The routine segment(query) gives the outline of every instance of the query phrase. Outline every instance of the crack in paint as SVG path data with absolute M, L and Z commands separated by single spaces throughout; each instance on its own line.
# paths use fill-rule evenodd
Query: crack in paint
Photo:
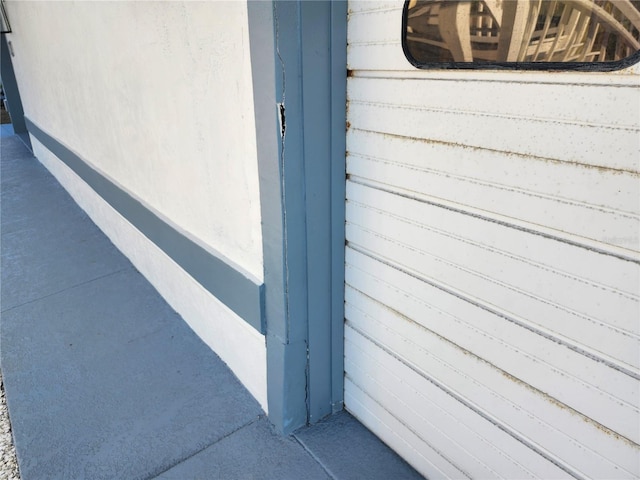
M 286 91 L 286 72 L 284 60 L 280 52 L 279 31 L 279 23 L 278 10 L 274 1 L 273 6 L 273 14 L 275 29 L 275 46 L 276 54 L 280 63 L 282 79 L 281 92 L 281 100 L 277 105 L 281 136 L 280 149 L 280 172 L 282 211 L 284 252 L 283 259 L 285 273 L 284 284 L 286 331 L 283 340 L 285 344 L 289 343 L 290 324 L 289 285 L 290 278 L 288 256 L 288 232 L 287 213 L 286 190 L 286 166 L 285 162 L 286 132 L 285 109 Z
M 277 103 L 279 114 L 279 119 L 281 138 L 284 140 L 285 135 L 286 131 L 285 108 L 285 107 L 283 103 Z M 283 95 L 284 97 L 284 93 L 283 91 Z

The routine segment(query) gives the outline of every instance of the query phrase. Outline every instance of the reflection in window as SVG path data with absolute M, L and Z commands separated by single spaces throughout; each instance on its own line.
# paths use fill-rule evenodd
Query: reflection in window
M 640 1 L 626 0 L 424 0 L 410 0 L 405 3 L 404 16 L 405 28 L 403 42 L 408 59 L 416 66 L 459 63 L 487 63 L 491 64 L 517 62 L 577 62 L 581 63 L 606 62 L 619 62 L 639 54 L 640 48 Z

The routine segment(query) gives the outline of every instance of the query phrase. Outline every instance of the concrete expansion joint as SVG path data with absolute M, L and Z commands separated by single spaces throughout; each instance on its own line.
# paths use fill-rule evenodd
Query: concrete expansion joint
M 32 299 L 10 307 L 9 308 L 0 310 L 0 313 L 5 313 L 13 310 L 17 308 L 37 302 L 60 294 L 77 288 L 121 273 L 130 270 L 138 271 L 132 266 L 114 271 L 70 286 L 60 290 L 41 296 Z
M 329 477 L 333 480 L 338 480 L 336 476 L 332 472 L 322 459 L 311 450 L 299 439 L 294 432 L 291 436 L 303 449 L 304 451 L 312 457 L 323 470 L 327 475 Z
M 194 451 L 180 460 L 173 463 L 167 466 L 160 471 L 156 472 L 145 478 L 145 480 L 152 480 L 167 472 L 177 466 L 185 462 L 223 440 L 252 425 L 267 417 L 265 414 L 260 414 L 255 418 L 243 424 L 202 447 Z

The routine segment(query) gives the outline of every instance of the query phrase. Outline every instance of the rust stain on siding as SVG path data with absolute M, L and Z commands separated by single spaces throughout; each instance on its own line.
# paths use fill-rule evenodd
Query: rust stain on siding
M 472 145 L 456 142 L 450 142 L 433 139 L 399 135 L 393 133 L 374 131 L 374 133 L 383 137 L 394 138 L 401 138 L 405 141 L 419 143 L 444 145 L 463 149 L 471 151 L 489 151 L 520 158 L 548 163 L 570 165 L 580 168 L 613 174 L 629 174 L 640 179 L 640 171 L 611 167 L 607 166 L 583 163 L 575 160 L 545 157 L 519 152 L 510 151 Z
M 549 394 L 538 389 L 516 377 L 501 369 L 498 369 L 503 376 L 513 382 L 543 397 L 549 403 L 571 414 L 576 416 L 586 423 L 596 428 L 605 434 L 625 443 L 636 449 L 640 446 L 628 438 L 617 433 L 604 425 L 589 417 L 583 414 L 566 404 L 558 400 Z

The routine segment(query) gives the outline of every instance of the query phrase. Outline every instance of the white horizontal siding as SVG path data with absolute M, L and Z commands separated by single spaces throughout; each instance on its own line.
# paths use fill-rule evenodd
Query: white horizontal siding
M 638 115 L 638 94 L 636 89 L 621 87 L 611 89 L 608 85 L 576 84 L 559 84 L 552 88 L 542 84 L 518 81 L 517 77 L 509 81 L 480 81 L 430 79 L 425 88 L 424 79 L 414 78 L 353 78 L 350 93 L 350 101 L 374 103 L 409 109 L 443 110 L 463 113 L 467 112 L 476 116 L 521 118 L 526 120 L 537 119 L 552 128 L 565 123 L 583 126 L 611 128 L 638 131 L 638 125 L 633 123 Z M 581 108 L 561 108 L 568 105 L 579 105 Z M 524 87 L 527 95 L 522 95 Z
M 349 2 L 348 41 L 348 55 L 347 62 L 350 69 L 355 70 L 400 70 L 407 69 L 407 64 L 401 49 L 401 24 L 402 2 Z
M 412 190 L 426 192 L 431 196 L 471 206 L 487 194 L 499 202 L 506 195 L 518 195 L 518 201 L 525 201 L 530 196 L 531 201 L 552 202 L 553 208 L 583 209 L 585 216 L 601 214 L 619 216 L 625 221 L 638 221 L 637 209 L 640 196 L 640 183 L 637 175 L 585 165 L 578 169 L 576 165 L 558 160 L 545 159 L 493 150 L 468 147 L 463 145 L 437 142 L 427 139 L 411 139 L 401 136 L 386 135 L 353 128 L 348 132 L 349 143 L 358 149 L 349 152 L 351 164 L 355 174 L 374 180 L 384 179 L 387 174 L 418 176 L 425 187 Z M 572 182 L 565 181 L 570 174 Z M 492 204 L 486 204 L 489 211 Z
M 401 362 L 394 370 L 397 381 L 424 392 L 425 397 L 434 398 L 434 389 L 425 387 L 432 384 L 445 393 L 442 406 L 458 421 L 467 422 L 473 425 L 487 421 L 492 427 L 489 433 L 476 428 L 479 438 L 465 438 L 465 434 L 456 432 L 454 421 L 442 419 L 447 433 L 459 442 L 470 441 L 468 456 L 484 451 L 487 442 L 503 453 L 492 463 L 492 468 L 504 476 L 509 464 L 517 461 L 530 471 L 539 471 L 538 478 L 556 478 L 548 473 L 554 469 L 553 462 L 543 460 L 540 453 L 557 462 L 571 465 L 570 472 L 582 471 L 585 477 L 606 478 L 633 478 L 637 473 L 637 455 L 630 443 L 601 435 L 598 425 L 587 422 L 580 416 L 560 403 L 550 402 L 544 394 L 534 390 L 462 348 L 417 325 L 400 315 L 389 315 L 384 306 L 354 289 L 348 289 L 348 316 L 351 320 L 348 327 L 366 332 L 376 343 L 376 348 L 361 347 L 374 356 L 383 354 Z M 384 402 L 377 387 L 366 392 L 381 402 L 384 407 L 400 416 L 413 415 L 396 402 Z M 376 381 L 383 383 L 382 374 L 370 360 L 359 360 L 359 367 Z M 434 422 L 425 402 L 412 414 L 424 416 Z M 348 369 L 349 358 L 357 355 L 347 335 L 346 356 Z M 515 461 L 513 457 L 523 444 L 529 452 L 523 453 Z M 430 431 L 421 431 L 426 441 L 435 441 Z M 347 369 L 347 378 L 358 374 L 354 371 Z M 415 426 L 415 419 L 404 422 Z M 490 460 L 483 452 L 483 459 Z
M 347 172 L 345 398 L 347 408 L 427 476 L 501 478 L 637 478 L 640 474 L 640 94 L 639 68 L 609 74 L 419 71 L 409 66 L 400 46 L 402 2 L 352 2 L 349 7 Z
M 505 221 L 544 226 L 544 232 L 578 242 L 587 242 L 597 248 L 607 248 L 606 244 L 614 245 L 620 254 L 636 256 L 640 246 L 640 238 L 629 234 L 640 230 L 640 217 L 636 214 L 615 210 L 597 205 L 534 192 L 503 184 L 488 183 L 473 177 L 457 177 L 404 163 L 397 163 L 379 158 L 365 157 L 361 153 L 350 153 L 351 174 L 387 185 L 392 184 L 401 192 L 409 195 L 418 194 L 427 195 L 433 201 L 447 201 L 462 207 L 471 207 L 481 215 L 489 212 Z M 593 188 L 602 191 L 600 185 L 594 184 Z M 545 175 L 543 167 L 538 174 Z M 582 184 L 578 188 L 589 186 Z
M 609 425 L 615 431 L 637 443 L 639 439 L 638 386 L 613 369 L 606 370 L 593 360 L 581 358 L 572 351 L 550 339 L 532 332 L 470 302 L 468 298 L 460 298 L 404 271 L 400 270 L 350 248 L 347 269 L 348 284 L 381 302 L 395 314 L 410 318 L 415 325 L 427 329 L 496 366 L 502 371 L 555 398 L 602 425 Z M 400 349 L 398 355 L 405 353 Z
M 347 205 L 348 218 L 352 219 L 347 226 L 349 240 L 352 245 L 363 246 L 377 258 L 385 258 L 396 267 L 411 271 L 489 309 L 498 309 L 506 315 L 519 318 L 519 322 L 542 329 L 550 335 L 559 334 L 569 341 L 574 340 L 609 359 L 621 368 L 627 368 L 640 376 L 640 324 L 640 305 L 638 296 L 561 272 L 551 266 L 539 264 L 533 251 L 526 259 L 510 257 L 504 250 L 490 249 L 478 243 L 472 232 L 455 238 L 448 224 L 459 223 L 464 229 L 466 221 L 465 214 L 447 211 L 447 222 L 440 231 L 434 231 L 431 222 L 428 228 L 403 216 L 403 212 L 413 211 L 427 219 L 429 211 L 439 208 L 421 202 L 350 182 L 348 186 L 349 201 Z M 490 224 L 496 234 L 502 229 L 499 225 Z M 629 263 L 623 260 L 613 258 L 611 263 Z M 617 315 L 611 316 L 612 305 L 616 307 Z M 593 252 L 587 251 L 587 256 L 598 256 Z
M 350 100 L 350 122 L 359 129 L 412 138 L 427 138 L 433 141 L 457 144 L 549 159 L 560 158 L 564 161 L 619 170 L 638 171 L 638 131 L 610 129 L 606 127 L 574 124 L 570 123 L 552 125 L 540 119 L 478 114 L 457 111 L 426 108 L 408 108 L 383 104 L 375 102 L 367 103 Z
M 505 453 L 504 446 L 511 445 L 512 438 L 493 424 L 459 403 L 452 403 L 448 394 L 412 370 L 402 375 L 410 378 L 412 382 L 400 381 L 396 370 L 405 368 L 404 364 L 381 348 L 371 348 L 371 340 L 349 326 L 346 332 L 346 341 L 349 354 L 345 359 L 349 373 L 347 381 L 352 384 L 353 395 L 364 399 L 367 392 L 376 392 L 376 398 L 368 401 L 377 401 L 385 408 L 394 410 L 403 426 L 420 439 L 416 450 L 431 450 L 449 463 L 455 462 L 459 471 L 458 476 L 474 476 L 508 478 L 535 478 L 535 474 L 556 477 L 565 477 L 565 473 L 547 463 L 543 469 L 533 473 L 522 464 L 537 454 L 523 444 Z M 506 464 L 500 473 L 492 469 L 489 464 L 502 463 Z M 375 377 L 367 374 L 372 368 L 378 373 Z M 477 448 L 480 443 L 484 448 Z

